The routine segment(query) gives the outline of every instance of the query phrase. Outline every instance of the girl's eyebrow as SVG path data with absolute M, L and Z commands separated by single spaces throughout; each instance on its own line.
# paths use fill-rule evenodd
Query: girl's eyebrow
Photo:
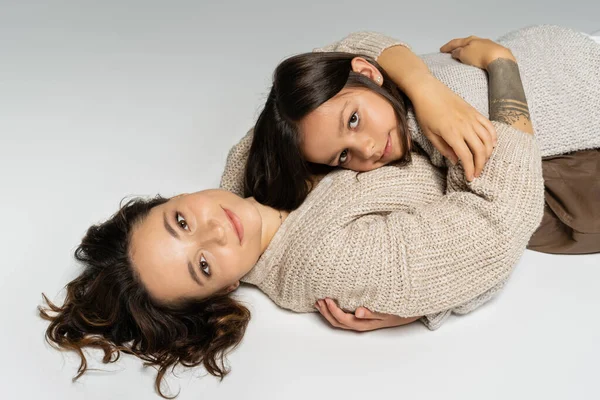
M 347 99 L 342 109 L 340 115 L 339 129 L 339 133 L 340 135 L 343 133 L 345 125 L 344 117 L 344 113 L 348 104 L 350 100 L 351 99 Z
M 339 126 L 338 130 L 339 130 L 340 137 L 343 133 L 345 125 L 344 114 L 349 102 L 351 102 L 349 98 L 344 104 L 341 111 L 340 116 Z M 338 158 L 338 154 L 336 153 L 328 160 L 327 164 L 330 165 Z

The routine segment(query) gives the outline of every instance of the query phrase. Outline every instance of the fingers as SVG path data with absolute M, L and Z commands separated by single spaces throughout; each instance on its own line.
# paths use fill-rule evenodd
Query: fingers
M 319 300 L 315 305 L 321 314 L 332 326 L 343 329 L 351 329 L 336 319 L 331 312 L 325 300 Z
M 369 310 L 363 307 L 359 307 L 356 311 L 364 317 L 358 318 L 353 314 L 345 312 L 337 306 L 337 304 L 331 299 L 327 298 L 324 300 L 318 300 L 315 305 L 323 317 L 333 326 L 342 329 L 361 331 L 361 332 L 379 328 L 382 323 L 377 313 L 373 313 Z
M 471 133 L 467 138 L 467 143 L 473 155 L 473 174 L 469 180 L 471 180 L 475 177 L 479 177 L 480 174 L 483 169 L 488 158 L 486 146 L 475 132 L 471 132 Z
M 452 58 L 460 61 L 461 59 L 461 53 L 463 49 L 463 47 L 460 47 L 455 49 L 451 52 L 451 56 Z
M 346 326 L 350 326 L 354 321 L 355 323 L 355 318 L 353 314 L 346 313 L 338 307 L 332 299 L 326 298 L 325 301 L 326 307 L 335 320 L 342 324 Z
M 451 143 L 452 147 L 456 154 L 464 170 L 468 181 L 472 181 L 474 178 L 474 158 L 470 148 L 464 140 L 458 140 L 457 142 Z
M 476 117 L 478 121 L 482 124 L 489 133 L 492 138 L 493 143 L 494 147 L 497 143 L 497 134 L 496 130 L 491 121 L 487 118 L 480 114 L 479 113 Z
M 445 157 L 452 162 L 455 166 L 458 161 L 458 156 L 452 148 L 444 139 L 437 135 L 433 134 L 426 135 L 427 136 L 436 149 Z
M 372 312 L 368 309 L 364 307 L 361 307 L 357 308 L 354 314 L 356 318 L 363 319 L 381 320 L 382 319 L 382 315 L 381 314 Z
M 475 124 L 474 129 L 475 132 L 478 136 L 482 143 L 485 147 L 486 152 L 485 159 L 485 163 L 489 159 L 493 151 L 494 146 L 494 142 L 492 136 L 484 126 L 480 124 Z M 476 177 L 482 172 L 481 170 L 477 171 L 476 169 Z
M 478 38 L 474 36 L 470 36 L 466 38 L 460 38 L 454 39 L 443 45 L 440 49 L 441 52 L 446 53 L 452 52 L 456 49 L 460 47 L 464 47 L 465 46 L 474 39 Z

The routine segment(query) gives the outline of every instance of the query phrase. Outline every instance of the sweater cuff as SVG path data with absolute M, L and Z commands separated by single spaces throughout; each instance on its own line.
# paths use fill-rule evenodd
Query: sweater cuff
M 380 33 L 364 31 L 365 32 L 356 32 L 349 35 L 343 39 L 330 45 L 323 47 L 314 49 L 313 52 L 344 52 L 364 55 L 372 58 L 376 60 L 386 48 L 401 45 L 411 50 L 410 46 L 389 36 Z
M 447 310 L 438 313 L 426 315 L 419 319 L 429 330 L 437 330 L 451 314 L 452 312 L 451 310 Z

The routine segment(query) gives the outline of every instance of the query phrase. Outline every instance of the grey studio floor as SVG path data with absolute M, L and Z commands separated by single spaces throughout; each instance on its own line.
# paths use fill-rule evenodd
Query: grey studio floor
M 46 324 L 35 314 L 43 292 L 60 302 L 65 284 L 77 275 L 78 267 L 71 254 L 89 225 L 107 219 L 125 195 L 168 195 L 217 187 L 228 149 L 252 126 L 268 91 L 271 72 L 281 59 L 328 43 L 356 30 L 377 30 L 405 40 L 418 53 L 433 52 L 451 38 L 472 35 L 495 38 L 511 30 L 538 23 L 561 24 L 587 33 L 600 29 L 600 2 L 591 0 L 421 1 L 270 1 L 264 0 L 231 2 L 122 0 L 88 1 L 0 1 L 0 249 L 0 291 L 2 310 L 0 321 L 0 397 L 6 399 L 155 399 L 153 370 L 143 368 L 140 361 L 127 355 L 108 367 L 99 362 L 99 353 L 90 352 L 90 366 L 98 368 L 72 384 L 79 358 L 53 350 L 42 339 Z M 242 344 L 228 357 L 231 373 L 222 382 L 200 370 L 177 369 L 168 379 L 170 393 L 179 393 L 179 399 L 354 399 L 377 398 L 436 399 L 599 399 L 600 319 L 600 255 L 554 256 L 526 251 L 504 291 L 491 302 L 468 316 L 452 316 L 438 331 L 430 332 L 422 324 L 361 334 L 331 329 L 317 314 L 295 314 L 278 308 L 256 288 L 243 287 L 237 295 L 250 306 L 253 316 Z

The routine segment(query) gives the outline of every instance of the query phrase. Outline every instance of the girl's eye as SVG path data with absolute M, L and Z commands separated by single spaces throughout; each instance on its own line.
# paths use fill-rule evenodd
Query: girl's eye
M 201 255 L 200 262 L 200 268 L 201 270 L 205 275 L 210 276 L 210 267 L 203 255 Z
M 188 224 L 187 223 L 180 213 L 176 213 L 176 219 L 177 223 L 181 228 L 185 230 L 189 230 Z
M 348 151 L 349 150 L 345 149 L 341 152 L 339 159 L 339 164 L 343 164 L 347 161 L 348 155 Z
M 356 112 L 354 112 L 350 117 L 348 124 L 348 125 L 350 129 L 355 129 L 358 125 L 360 119 L 358 113 Z

